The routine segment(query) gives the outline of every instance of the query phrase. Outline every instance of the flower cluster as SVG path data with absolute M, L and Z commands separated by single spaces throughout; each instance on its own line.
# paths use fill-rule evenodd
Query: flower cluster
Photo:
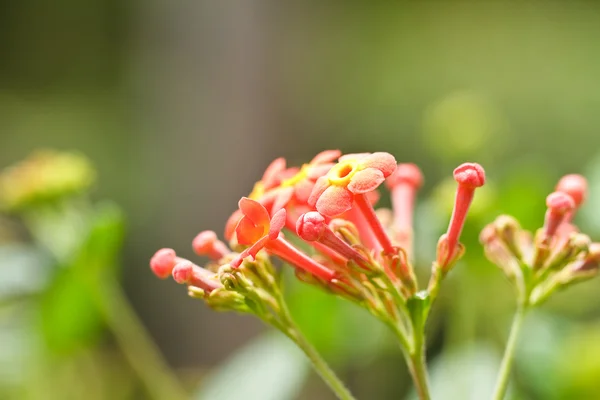
M 151 260 L 151 267 L 157 276 L 164 278 L 172 275 L 176 282 L 187 285 L 191 295 L 205 299 L 209 305 L 223 307 L 223 298 L 234 298 L 223 294 L 239 287 L 225 284 L 233 274 L 248 284 L 242 298 L 235 297 L 231 307 L 238 310 L 252 288 L 264 291 L 264 274 L 274 268 L 262 268 L 262 274 L 251 274 L 242 278 L 239 269 L 252 264 L 269 264 L 269 256 L 275 256 L 294 268 L 298 278 L 355 302 L 366 308 L 382 320 L 398 322 L 402 313 L 408 313 L 404 304 L 419 291 L 412 263 L 412 221 L 416 195 L 423 181 L 422 172 L 413 164 L 398 164 L 392 155 L 384 152 L 341 155 L 336 149 L 321 153 L 299 168 L 286 166 L 285 159 L 279 158 L 271 163 L 251 193 L 239 201 L 239 207 L 226 222 L 225 235 L 231 247 L 218 240 L 214 232 L 201 232 L 192 243 L 197 254 L 210 257 L 211 262 L 204 268 L 176 256 L 172 249 L 160 249 Z M 447 231 L 440 239 L 429 292 L 435 294 L 440 281 L 465 251 L 459 239 L 475 189 L 485 183 L 485 173 L 478 164 L 464 163 L 453 172 L 458 185 L 453 214 Z M 373 208 L 379 197 L 378 189 L 385 182 L 391 194 L 393 210 L 387 212 L 392 218 L 380 218 L 386 213 Z M 295 236 L 303 240 L 306 246 L 298 247 L 287 236 Z
M 485 173 L 479 164 L 465 163 L 453 172 L 458 185 L 453 212 L 447 232 L 440 237 L 431 279 L 426 290 L 420 290 L 413 267 L 413 217 L 416 195 L 423 181 L 421 171 L 414 164 L 398 164 L 391 154 L 383 152 L 342 155 L 339 150 L 323 151 L 302 167 L 288 167 L 282 157 L 272 162 L 249 195 L 240 199 L 239 207 L 226 222 L 225 237 L 229 246 L 219 240 L 214 232 L 202 232 L 193 240 L 193 248 L 198 255 L 206 256 L 211 260 L 204 268 L 181 258 L 171 249 L 160 249 L 149 263 L 155 274 L 162 279 L 172 276 L 177 283 L 185 284 L 191 297 L 204 299 L 207 304 L 216 309 L 252 313 L 288 336 L 313 360 L 316 356 L 301 336 L 286 308 L 270 257 L 276 257 L 293 268 L 298 279 L 351 301 L 366 309 L 391 328 L 398 338 L 418 388 L 425 391 L 423 328 L 430 306 L 439 289 L 440 282 L 465 251 L 459 240 L 466 216 L 476 188 L 485 184 Z M 315 366 L 341 399 L 352 399 L 351 395 L 319 361 Z M 378 189 L 385 183 L 390 192 L 393 210 L 373 209 L 379 198 Z
M 587 192 L 587 182 L 582 176 L 573 174 L 562 177 L 553 192 L 546 197 L 547 209 L 542 227 L 534 234 L 522 229 L 514 218 L 506 215 L 501 215 L 492 223 L 485 227 L 480 236 L 486 255 L 490 261 L 499 266 L 516 288 L 521 306 L 533 306 L 542 302 L 556 290 L 572 283 L 587 279 L 597 275 L 600 268 L 600 243 L 592 243 L 589 236 L 579 232 L 578 228 L 572 222 L 577 210 L 585 200 Z

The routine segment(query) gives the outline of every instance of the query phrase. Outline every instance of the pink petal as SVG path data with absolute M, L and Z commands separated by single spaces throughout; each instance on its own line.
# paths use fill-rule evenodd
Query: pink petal
M 232 238 L 238 223 L 243 216 L 242 212 L 238 209 L 229 217 L 226 223 L 225 228 L 224 236 L 227 241 L 231 240 Z
M 285 169 L 286 165 L 286 161 L 284 158 L 280 157 L 271 162 L 265 171 L 263 175 L 262 180 L 265 190 L 277 185 L 280 182 L 279 175 Z
M 331 163 L 327 163 L 325 164 L 315 165 L 309 167 L 307 173 L 307 177 L 314 181 L 323 176 L 327 174 L 329 171 L 335 164 Z
M 392 174 L 395 170 L 397 165 L 395 158 L 391 154 L 384 152 L 376 152 L 361 160 L 361 165 L 365 168 L 375 168 L 381 171 L 386 178 Z
M 355 194 L 361 194 L 373 191 L 375 189 L 382 183 L 386 180 L 383 174 L 379 169 L 372 168 L 368 168 L 361 171 L 359 171 L 353 175 L 347 188 L 351 192 Z
M 278 192 L 274 202 L 271 210 L 271 214 L 276 213 L 287 206 L 292 198 L 294 191 L 294 187 L 287 187 L 283 188 L 274 189 Z M 271 223 L 272 225 L 272 220 Z
M 344 187 L 338 186 L 329 186 L 319 197 L 316 203 L 316 209 L 322 214 L 326 216 L 333 217 L 340 215 L 352 207 L 353 199 L 353 194 Z
M 255 243 L 259 239 L 263 236 L 264 232 L 264 228 L 255 226 L 253 222 L 245 215 L 239 222 L 237 226 L 235 231 L 237 236 L 238 243 L 245 245 L 250 245 Z
M 286 209 L 281 209 L 275 213 L 272 218 L 268 236 L 270 240 L 275 240 L 285 225 L 286 221 Z
M 316 155 L 310 162 L 311 165 L 332 162 L 337 159 L 341 156 L 341 151 L 339 150 L 325 150 Z
M 359 160 L 367 157 L 372 154 L 370 153 L 350 153 L 352 154 L 347 154 L 340 157 L 338 161 L 341 162 L 347 161 L 350 160 Z
M 270 221 L 269 214 L 264 206 L 260 203 L 254 200 L 244 197 L 238 203 L 239 207 L 243 214 L 249 218 L 256 226 L 260 226 L 267 227 Z
M 314 183 L 307 179 L 304 179 L 295 186 L 295 195 L 297 202 L 302 203 L 307 203 L 308 200 L 315 185 Z
M 317 180 L 308 199 L 308 204 L 314 207 L 320 197 L 325 190 L 330 187 L 329 179 L 325 176 L 323 176 Z

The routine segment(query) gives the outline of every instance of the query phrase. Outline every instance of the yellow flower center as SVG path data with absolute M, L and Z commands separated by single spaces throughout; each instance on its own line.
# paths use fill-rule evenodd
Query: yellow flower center
M 354 174 L 359 171 L 359 166 L 357 162 L 353 160 L 349 160 L 337 164 L 331 169 L 327 175 L 330 183 L 337 186 L 347 186 Z
M 307 174 L 309 166 L 308 164 L 304 164 L 298 173 L 297 173 L 293 176 L 283 181 L 282 180 L 281 186 L 284 187 L 289 187 L 294 186 L 307 177 Z
M 250 193 L 248 197 L 253 200 L 258 200 L 265 194 L 264 185 L 261 181 L 257 181 L 259 182 L 256 182 L 251 193 Z

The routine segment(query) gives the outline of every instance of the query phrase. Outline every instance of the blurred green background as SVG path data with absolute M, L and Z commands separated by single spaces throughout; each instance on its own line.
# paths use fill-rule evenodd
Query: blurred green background
M 500 213 L 514 214 L 528 230 L 542 224 L 545 197 L 563 173 L 583 173 L 590 179 L 591 195 L 577 222 L 594 239 L 600 238 L 600 78 L 600 5 L 590 1 L 415 2 L 223 1 L 24 0 L 0 2 L 0 167 L 12 164 L 38 148 L 72 149 L 88 156 L 97 169 L 97 182 L 91 195 L 94 201 L 109 199 L 120 206 L 123 214 L 106 205 L 82 217 L 88 227 L 114 225 L 108 238 L 126 221 L 122 254 L 117 243 L 105 251 L 119 253 L 105 263 L 123 266 L 114 273 L 144 326 L 187 390 L 197 398 L 220 399 L 332 399 L 332 395 L 285 340 L 276 335 L 263 335 L 264 328 L 251 317 L 215 313 L 187 297 L 183 287 L 156 279 L 148 270 L 148 259 L 159 247 L 173 247 L 185 257 L 193 257 L 190 244 L 195 234 L 207 228 L 220 232 L 241 195 L 247 194 L 270 161 L 283 154 L 290 164 L 301 164 L 322 149 L 339 148 L 346 152 L 387 150 L 400 161 L 416 162 L 427 176 L 417 213 L 417 256 L 421 273 L 427 274 L 438 236 L 446 229 L 454 188 L 446 182 L 456 164 L 473 160 L 485 166 L 490 183 L 478 193 L 464 236 L 468 254 L 445 284 L 428 328 L 434 397 L 448 399 L 480 399 L 489 397 L 514 306 L 513 293 L 499 270 L 486 261 L 477 242 L 478 231 Z M 76 399 L 91 391 L 97 399 L 157 397 L 135 375 L 136 368 L 119 347 L 119 333 L 110 330 L 110 317 L 90 324 L 92 306 L 81 313 L 47 303 L 81 304 L 76 296 L 53 280 L 52 284 L 41 282 L 36 290 L 54 290 L 61 294 L 41 298 L 35 306 L 21 299 L 0 302 L 0 397 Z M 516 399 L 600 399 L 600 282 L 594 280 L 567 290 L 528 317 L 518 351 L 511 395 Z M 363 311 L 289 280 L 288 293 L 294 316 L 359 399 L 395 399 L 413 395 L 402 358 L 390 335 Z M 0 260 L 0 277 L 22 265 L 5 254 Z M 63 339 L 72 324 L 74 344 L 56 345 L 52 338 Z M 47 310 L 39 324 L 37 306 Z M 40 272 L 20 278 L 29 282 Z

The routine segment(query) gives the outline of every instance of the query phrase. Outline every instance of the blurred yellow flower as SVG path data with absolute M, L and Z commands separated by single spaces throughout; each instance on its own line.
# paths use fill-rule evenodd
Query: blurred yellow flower
M 20 209 L 36 203 L 50 201 L 63 197 L 79 193 L 90 187 L 95 178 L 95 171 L 88 159 L 80 154 L 69 152 L 60 152 L 52 150 L 38 150 L 25 159 L 12 166 L 6 168 L 0 175 L 0 208 L 8 210 Z

